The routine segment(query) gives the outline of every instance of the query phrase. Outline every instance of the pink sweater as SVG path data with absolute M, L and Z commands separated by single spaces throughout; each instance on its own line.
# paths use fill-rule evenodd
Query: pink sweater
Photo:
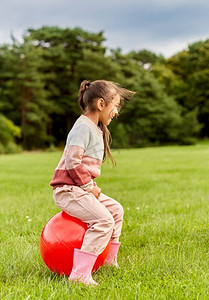
M 68 135 L 66 145 L 63 154 L 57 167 L 55 170 L 54 175 L 50 184 L 54 189 L 61 186 L 66 185 L 76 185 L 87 191 L 91 191 L 95 184 L 93 180 L 100 175 L 100 170 L 103 158 L 104 151 L 103 134 L 100 128 L 87 117 L 82 114 L 77 120 Z

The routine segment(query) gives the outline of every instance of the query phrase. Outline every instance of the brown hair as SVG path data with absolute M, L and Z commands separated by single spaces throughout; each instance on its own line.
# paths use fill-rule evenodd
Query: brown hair
M 117 83 L 105 80 L 98 80 L 91 82 L 84 80 L 80 86 L 79 93 L 79 97 L 78 102 L 83 112 L 88 108 L 92 112 L 96 110 L 95 101 L 102 97 L 107 105 L 112 101 L 117 94 L 120 96 L 120 107 L 124 106 L 124 100 L 130 100 L 136 92 L 134 92 L 126 89 L 122 87 Z M 114 166 L 115 165 L 115 161 L 111 153 L 109 143 L 111 136 L 109 131 L 106 125 L 101 122 L 98 124 L 103 133 L 104 147 L 104 154 L 103 161 L 105 160 L 108 154 Z

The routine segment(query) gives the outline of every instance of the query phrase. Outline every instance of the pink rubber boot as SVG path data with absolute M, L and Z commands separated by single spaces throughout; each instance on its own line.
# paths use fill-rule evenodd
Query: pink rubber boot
M 74 253 L 73 266 L 69 279 L 70 281 L 75 282 L 83 283 L 86 285 L 92 284 L 94 285 L 98 285 L 93 279 L 91 275 L 91 272 L 95 262 L 97 258 L 97 255 L 89 253 L 85 251 L 82 251 L 78 249 L 74 249 Z
M 117 256 L 120 246 L 121 243 L 117 242 L 111 242 L 110 250 L 108 256 L 105 261 L 104 263 L 110 266 L 114 266 L 118 268 L 119 268 L 119 266 L 117 262 Z

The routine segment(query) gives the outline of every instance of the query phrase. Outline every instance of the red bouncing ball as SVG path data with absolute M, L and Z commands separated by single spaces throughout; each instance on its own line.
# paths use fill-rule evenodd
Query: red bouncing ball
M 80 249 L 82 245 L 83 238 L 87 229 L 87 224 L 78 219 L 68 215 L 64 212 L 60 212 L 51 218 L 46 224 L 42 231 L 40 241 L 40 252 L 43 260 L 47 266 L 50 270 L 57 273 L 61 275 L 69 276 L 71 272 L 73 264 L 73 260 L 74 248 Z M 93 268 L 93 272 L 97 270 L 101 266 L 102 266 L 105 260 L 108 255 L 110 248 L 110 241 L 105 249 L 98 257 Z

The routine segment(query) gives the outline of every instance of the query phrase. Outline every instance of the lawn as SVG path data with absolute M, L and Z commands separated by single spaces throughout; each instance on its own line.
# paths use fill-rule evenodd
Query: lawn
M 0 270 L 0 299 L 92 299 L 152 299 L 209 299 L 209 191 L 208 187 L 209 153 L 209 144 L 205 143 L 193 146 L 176 146 L 153 148 L 113 151 L 114 156 L 117 162 L 116 168 L 112 168 L 110 163 L 105 163 L 102 168 L 102 176 L 96 180 L 103 192 L 118 200 L 124 207 L 124 224 L 121 239 L 121 248 L 118 259 L 121 269 L 102 267 L 92 276 L 99 283 L 98 287 L 87 287 L 77 284 L 71 284 L 66 277 L 60 277 L 49 270 L 42 261 L 39 251 L 39 242 L 41 231 L 47 220 L 59 211 L 53 201 L 51 188 L 49 184 L 56 166 L 61 156 L 61 152 L 42 152 L 0 156 L 0 241 L 1 247 Z

